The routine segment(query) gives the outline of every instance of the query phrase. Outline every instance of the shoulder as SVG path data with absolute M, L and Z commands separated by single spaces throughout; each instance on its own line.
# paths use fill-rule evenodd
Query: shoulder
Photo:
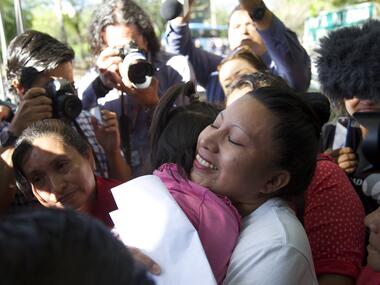
M 107 191 L 108 191 L 112 188 L 117 186 L 121 184 L 121 182 L 117 180 L 105 178 L 104 177 L 96 176 L 96 185 L 98 190 Z
M 180 66 L 188 66 L 189 64 L 187 57 L 179 54 L 174 54 L 161 50 L 156 55 L 154 61 L 155 64 L 159 66 L 166 66 L 179 67 L 176 65 L 180 64 Z
M 306 234 L 301 224 L 291 209 L 287 205 L 287 204 L 279 199 L 271 199 L 247 217 L 243 218 L 242 230 L 240 235 L 239 242 L 234 253 L 238 255 L 244 251 L 249 250 L 253 255 L 256 250 L 260 251 L 262 247 L 294 248 L 295 251 L 297 251 L 311 259 L 309 245 Z
M 243 221 L 243 227 L 237 244 L 232 255 L 226 278 L 225 284 L 246 284 L 250 283 L 263 284 L 317 284 L 312 259 L 310 247 L 305 233 L 302 226 L 290 209 L 282 203 L 277 201 L 271 201 L 258 209 L 260 213 L 253 213 Z M 297 269 L 293 266 L 297 263 Z

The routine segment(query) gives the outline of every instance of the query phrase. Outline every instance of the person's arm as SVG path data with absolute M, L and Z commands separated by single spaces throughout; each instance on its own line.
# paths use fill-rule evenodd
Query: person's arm
M 111 112 L 107 110 L 102 110 L 102 116 L 103 120 L 102 125 L 97 122 L 95 117 L 93 122 L 95 134 L 97 139 L 102 146 L 106 154 L 109 172 L 109 178 L 110 178 L 124 182 L 130 180 L 132 177 L 132 172 L 130 167 L 122 155 L 120 147 L 120 136 L 116 113 Z
M 364 211 L 361 202 L 346 175 L 334 162 L 325 157 L 324 159 L 317 162 L 317 166 L 315 174 L 305 196 L 304 226 L 309 240 L 313 255 L 313 259 L 318 279 L 320 285 L 340 284 L 349 285 L 354 284 L 361 270 L 361 262 L 364 256 L 364 235 L 365 231 L 363 223 L 364 215 Z
M 187 23 L 187 17 L 183 18 L 178 18 L 174 20 L 170 21 L 167 27 L 165 36 L 166 50 L 171 53 L 177 54 L 181 54 L 188 57 L 190 62 L 194 69 L 196 77 L 200 85 L 206 88 L 208 84 L 211 73 L 217 70 L 218 65 L 222 59 L 222 57 L 217 55 L 195 47 L 191 37 L 191 33 L 189 27 Z
M 297 35 L 286 27 L 271 11 L 267 10 L 263 19 L 259 21 L 252 19 L 255 23 L 257 30 L 262 38 L 267 50 L 267 58 L 264 54 L 263 59 L 267 64 L 270 64 L 270 60 L 274 62 L 275 66 L 271 68 L 273 72 L 284 78 L 293 89 L 300 92 L 307 90 L 309 86 L 311 78 L 311 64 L 309 56 L 298 40 Z M 240 0 L 241 5 L 249 12 L 261 2 L 260 0 Z

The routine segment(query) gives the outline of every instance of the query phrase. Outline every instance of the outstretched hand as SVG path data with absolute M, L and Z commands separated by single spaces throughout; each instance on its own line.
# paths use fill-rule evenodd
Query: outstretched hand
M 101 110 L 102 122 L 98 122 L 95 117 L 92 117 L 92 122 L 94 129 L 95 134 L 98 141 L 104 149 L 106 153 L 111 153 L 116 151 L 120 153 L 120 134 L 117 117 L 116 113 L 106 110 Z

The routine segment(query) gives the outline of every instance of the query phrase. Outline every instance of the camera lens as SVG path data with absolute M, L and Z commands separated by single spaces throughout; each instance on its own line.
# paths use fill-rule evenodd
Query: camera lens
M 153 69 L 151 64 L 145 61 L 141 61 L 134 64 L 130 64 L 128 72 L 128 77 L 132 83 L 139 84 L 141 84 L 145 82 L 146 78 L 146 76 L 152 76 L 153 74 Z
M 82 104 L 80 100 L 80 99 L 75 96 L 71 95 L 66 95 L 62 105 L 62 111 L 64 114 L 64 116 L 72 120 L 76 118 L 80 113 L 82 110 Z

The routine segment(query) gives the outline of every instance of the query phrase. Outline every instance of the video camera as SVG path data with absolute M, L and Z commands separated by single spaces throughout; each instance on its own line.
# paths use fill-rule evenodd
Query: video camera
M 53 115 L 54 118 L 62 118 L 71 121 L 75 119 L 79 115 L 82 110 L 82 105 L 81 101 L 77 96 L 75 88 L 73 87 L 71 83 L 64 79 L 63 78 L 50 80 L 45 87 L 46 91 L 46 96 L 52 99 Z
M 128 66 L 127 74 L 121 74 L 121 76 L 128 79 L 132 83 L 135 88 L 140 89 L 144 89 L 149 87 L 151 83 L 154 72 L 153 66 L 147 59 L 143 50 L 139 49 L 135 42 L 131 42 L 119 49 L 119 53 L 120 57 L 122 57 L 124 65 Z

